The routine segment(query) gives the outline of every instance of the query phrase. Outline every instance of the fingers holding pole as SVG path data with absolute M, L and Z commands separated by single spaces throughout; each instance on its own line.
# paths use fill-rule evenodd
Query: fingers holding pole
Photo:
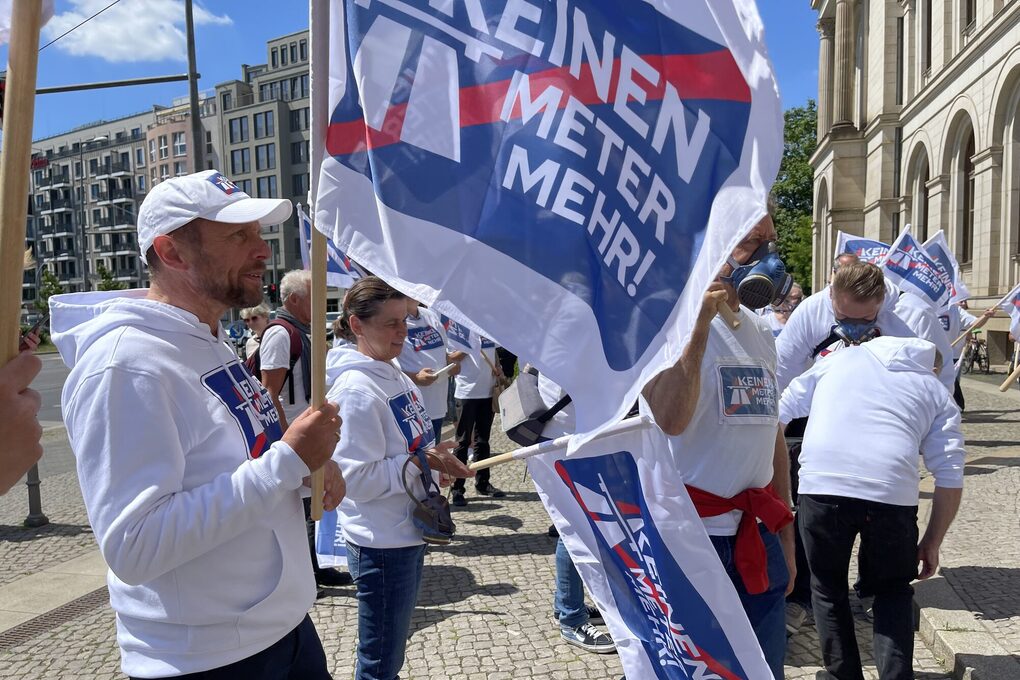
M 717 312 L 733 330 L 740 328 L 741 322 L 738 313 L 733 311 L 724 299 L 717 304 Z

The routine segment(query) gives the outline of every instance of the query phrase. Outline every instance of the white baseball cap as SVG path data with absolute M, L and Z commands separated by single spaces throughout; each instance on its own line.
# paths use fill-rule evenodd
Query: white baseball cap
M 157 236 L 168 234 L 199 218 L 212 221 L 237 224 L 257 221 L 262 226 L 282 223 L 290 217 L 293 211 L 292 203 L 286 199 L 251 198 L 229 179 L 216 170 L 208 170 L 192 174 L 171 178 L 158 184 L 147 194 L 138 212 L 137 223 L 138 240 L 142 261 L 147 263 L 146 254 Z

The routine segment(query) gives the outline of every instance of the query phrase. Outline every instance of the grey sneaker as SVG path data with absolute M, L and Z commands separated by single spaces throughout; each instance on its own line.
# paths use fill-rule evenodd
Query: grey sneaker
M 807 619 L 807 610 L 801 605 L 795 602 L 787 602 L 785 608 L 786 630 L 789 635 L 795 635 L 803 626 Z
M 603 633 L 589 622 L 575 628 L 561 628 L 561 638 L 568 643 L 590 652 L 603 654 L 615 652 L 616 646 L 612 639 L 607 633 Z

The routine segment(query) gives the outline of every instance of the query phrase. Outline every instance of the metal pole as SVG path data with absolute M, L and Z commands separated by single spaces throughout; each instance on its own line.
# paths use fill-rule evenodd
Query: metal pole
M 33 465 L 27 475 L 26 485 L 28 489 L 29 513 L 24 522 L 25 527 L 35 528 L 43 526 L 49 523 L 49 519 L 42 511 L 40 488 L 40 481 L 38 465 Z
M 193 0 L 185 0 L 188 61 L 190 108 L 192 146 L 193 172 L 205 170 L 204 155 L 205 142 L 199 109 L 198 79 L 193 16 Z
M 190 78 L 187 74 L 148 77 L 110 81 L 104 81 L 71 85 L 45 87 L 36 89 L 36 95 L 83 91 L 108 88 L 186 81 Z

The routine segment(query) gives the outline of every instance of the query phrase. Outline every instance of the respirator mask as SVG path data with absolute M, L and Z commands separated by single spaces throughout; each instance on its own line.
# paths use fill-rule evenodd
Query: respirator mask
M 837 323 L 833 327 L 832 331 L 846 346 L 859 345 L 871 340 L 881 335 L 880 329 L 877 326 L 875 320 L 860 319 L 854 318 L 846 318 L 842 319 L 837 319 Z
M 730 276 L 721 278 L 735 288 L 740 304 L 754 311 L 770 305 L 778 305 L 783 302 L 793 286 L 793 277 L 787 273 L 785 265 L 776 251 L 775 241 L 769 241 L 761 244 L 746 264 L 740 264 L 731 257 L 726 261 L 734 269 Z

